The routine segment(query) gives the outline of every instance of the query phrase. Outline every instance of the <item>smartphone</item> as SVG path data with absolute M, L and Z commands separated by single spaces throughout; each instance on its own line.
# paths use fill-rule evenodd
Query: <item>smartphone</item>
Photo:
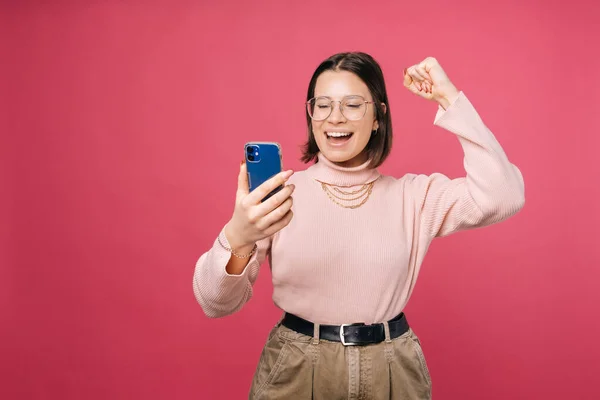
M 250 142 L 245 144 L 244 149 L 245 158 L 247 169 L 249 186 L 249 190 L 252 191 L 269 179 L 282 171 L 282 154 L 280 144 L 275 142 Z M 279 186 L 262 199 L 262 203 L 283 188 L 283 186 Z

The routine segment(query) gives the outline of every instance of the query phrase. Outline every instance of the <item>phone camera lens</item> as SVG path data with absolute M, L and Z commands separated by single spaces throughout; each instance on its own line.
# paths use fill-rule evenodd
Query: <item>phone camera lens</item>
M 254 161 L 255 157 L 254 159 L 254 155 L 250 154 L 248 156 L 248 160 L 250 161 Z
M 247 148 L 247 152 L 250 154 L 254 152 L 254 150 L 253 146 L 248 146 Z

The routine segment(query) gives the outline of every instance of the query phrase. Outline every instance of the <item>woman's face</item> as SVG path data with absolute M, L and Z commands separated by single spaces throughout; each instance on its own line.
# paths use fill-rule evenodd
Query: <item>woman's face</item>
M 316 83 L 314 97 L 325 96 L 335 101 L 330 115 L 323 121 L 312 120 L 312 128 L 315 139 L 320 151 L 327 159 L 344 167 L 352 167 L 360 165 L 367 161 L 366 147 L 370 139 L 373 130 L 378 129 L 378 123 L 375 118 L 374 104 L 365 104 L 366 112 L 362 118 L 356 121 L 347 119 L 340 111 L 339 102 L 348 96 L 360 96 L 367 101 L 374 101 L 365 83 L 356 75 L 347 71 L 333 71 L 329 70 L 322 73 L 318 78 Z M 346 108 L 348 116 L 352 113 L 351 108 L 357 106 L 351 100 Z

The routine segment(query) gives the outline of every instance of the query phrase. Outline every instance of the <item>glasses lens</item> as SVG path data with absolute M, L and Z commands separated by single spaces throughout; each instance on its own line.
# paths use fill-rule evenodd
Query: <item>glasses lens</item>
M 316 98 L 311 100 L 308 105 L 308 110 L 309 114 L 313 119 L 318 120 L 323 120 L 327 118 L 331 112 L 331 100 L 327 98 L 321 98 Z
M 342 103 L 343 113 L 345 117 L 349 120 L 358 120 L 362 119 L 365 114 L 366 110 L 366 105 L 365 101 L 362 97 L 358 96 L 349 96 L 344 99 Z
M 342 113 L 346 119 L 355 121 L 363 118 L 366 112 L 366 104 L 365 99 L 360 96 L 348 96 L 343 99 L 340 105 Z M 333 103 L 328 97 L 319 97 L 310 100 L 307 106 L 308 113 L 312 119 L 319 121 L 327 119 L 330 115 L 332 111 Z

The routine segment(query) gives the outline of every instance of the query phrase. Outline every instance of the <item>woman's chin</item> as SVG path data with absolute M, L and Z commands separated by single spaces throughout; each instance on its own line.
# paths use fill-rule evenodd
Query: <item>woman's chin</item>
M 347 151 L 333 151 L 329 150 L 321 153 L 330 161 L 337 164 L 350 167 L 360 165 L 366 161 L 365 156 L 364 157 L 360 154 L 354 154 Z
M 323 152 L 323 155 L 330 161 L 337 163 L 343 163 L 348 161 L 352 159 L 354 155 L 346 151 L 326 150 L 328 151 Z

